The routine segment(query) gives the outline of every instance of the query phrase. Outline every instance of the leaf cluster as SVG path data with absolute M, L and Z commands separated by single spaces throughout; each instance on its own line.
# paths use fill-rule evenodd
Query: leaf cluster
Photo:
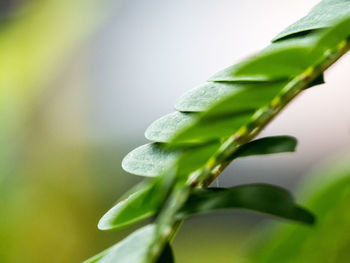
M 324 0 L 307 15 L 274 38 L 270 45 L 257 54 L 217 73 L 203 84 L 183 95 L 175 105 L 175 111 L 155 121 L 146 129 L 145 136 L 151 143 L 139 147 L 128 154 L 123 161 L 122 166 L 129 173 L 150 178 L 135 188 L 127 198 L 122 200 L 101 218 L 98 227 L 103 230 L 118 229 L 152 216 L 156 219 L 154 224 L 143 227 L 113 247 L 87 262 L 169 262 L 174 262 L 169 243 L 181 221 L 194 213 L 204 213 L 220 209 L 248 209 L 308 224 L 314 224 L 314 217 L 312 213 L 296 204 L 289 192 L 276 186 L 260 184 L 245 185 L 228 188 L 206 188 L 230 162 L 238 158 L 254 155 L 261 155 L 295 151 L 296 139 L 290 136 L 276 136 L 252 140 L 293 98 L 307 88 L 323 83 L 323 72 L 349 49 L 350 23 L 350 2 L 343 0 Z

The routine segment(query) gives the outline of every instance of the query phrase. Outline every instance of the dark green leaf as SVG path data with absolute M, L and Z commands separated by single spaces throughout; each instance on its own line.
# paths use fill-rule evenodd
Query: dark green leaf
M 295 204 L 293 199 L 289 192 L 279 187 L 265 184 L 252 184 L 248 185 L 237 186 L 227 189 L 221 188 L 195 189 L 193 193 L 188 200 L 179 214 L 181 218 L 192 214 L 209 212 L 213 210 L 238 208 L 247 209 L 269 214 L 280 217 L 310 224 L 314 224 L 314 217 L 311 213 Z
M 324 74 L 322 74 L 318 76 L 315 80 L 311 82 L 307 88 L 308 88 L 318 85 L 323 84 L 325 83 L 324 78 Z
M 317 224 L 312 228 L 306 228 L 299 225 L 284 225 L 276 224 L 271 227 L 262 229 L 253 251 L 251 249 L 247 258 L 250 263 L 260 263 L 283 262 L 287 259 L 291 262 L 305 263 L 318 262 L 346 263 L 350 261 L 349 246 L 350 248 L 350 239 L 348 233 L 348 229 L 350 229 L 350 215 L 349 211 L 350 195 L 350 161 L 348 153 L 342 160 L 332 158 L 328 164 L 317 168 L 318 171 L 311 175 L 305 176 L 298 195 L 309 208 L 314 212 L 317 217 Z M 314 252 L 322 250 L 322 254 Z
M 322 28 L 328 27 L 342 17 L 347 16 L 350 12 L 350 5 L 348 0 L 324 0 L 317 5 L 304 17 L 295 23 L 290 26 L 273 39 L 273 41 L 276 41 L 286 37 L 289 37 L 296 34 Z
M 250 156 L 255 155 L 261 155 L 278 153 L 287 152 L 294 152 L 297 144 L 296 138 L 288 136 L 275 136 L 271 137 L 267 137 L 255 140 L 248 143 L 242 146 L 231 156 L 226 161 L 230 161 L 237 158 Z
M 97 227 L 101 230 L 108 230 L 120 228 L 127 226 L 146 218 L 152 216 L 156 211 L 160 204 L 159 198 L 154 198 L 153 194 L 157 194 L 158 193 L 153 193 L 155 189 L 154 184 L 149 183 L 142 189 L 132 194 L 126 199 L 120 202 L 108 211 L 100 220 Z
M 156 263 L 173 263 L 175 262 L 172 249 L 169 243 L 167 243 L 162 253 L 158 259 Z
M 171 188 L 175 174 L 175 170 L 169 170 L 167 174 L 156 178 L 145 183 L 141 183 L 141 185 L 136 192 L 132 193 L 129 197 L 121 201 L 107 212 L 101 219 L 98 224 L 98 228 L 101 230 L 108 230 L 121 228 L 132 224 L 154 215 L 163 202 Z

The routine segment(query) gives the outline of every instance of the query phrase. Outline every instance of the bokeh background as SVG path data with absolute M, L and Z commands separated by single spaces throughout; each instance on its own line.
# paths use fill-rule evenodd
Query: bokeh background
M 281 30 L 307 13 L 317 0 L 296 0 L 292 1 L 259 0 L 177 0 L 0 0 L 0 256 L 0 263 L 80 262 L 116 242 L 129 233 L 130 229 L 119 232 L 100 232 L 96 226 L 99 219 L 127 189 L 141 179 L 127 174 L 120 167 L 121 160 L 130 150 L 146 142 L 143 134 L 146 127 L 155 119 L 173 110 L 172 106 L 180 95 L 203 82 L 217 71 L 262 48 Z M 326 84 L 304 91 L 261 135 L 293 135 L 299 139 L 298 153 L 239 160 L 229 167 L 215 185 L 230 186 L 241 183 L 258 182 L 272 183 L 296 190 L 306 175 L 326 160 L 346 153 L 350 145 L 349 69 L 350 57 L 346 56 L 326 73 Z M 178 262 L 239 262 L 244 256 L 241 251 L 265 224 L 276 220 L 245 212 L 222 212 L 217 214 L 190 218 L 185 224 L 175 241 L 174 248 Z

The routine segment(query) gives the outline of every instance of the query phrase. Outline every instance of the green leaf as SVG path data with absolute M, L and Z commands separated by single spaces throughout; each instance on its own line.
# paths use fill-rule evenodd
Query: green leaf
M 109 247 L 111 248 L 108 248 L 96 255 L 84 261 L 83 263 L 96 263 L 105 256 L 106 256 L 113 247 Z
M 172 186 L 175 175 L 174 169 L 170 171 L 165 175 L 155 178 L 152 180 L 141 184 L 137 187 L 137 191 L 133 193 L 125 199 L 121 201 L 108 211 L 100 220 L 97 227 L 101 230 L 108 230 L 121 228 L 133 224 L 151 216 L 154 215 L 162 204 Z
M 97 227 L 101 230 L 108 230 L 120 228 L 127 226 L 142 220 L 153 215 L 154 215 L 161 203 L 160 199 L 154 196 L 158 194 L 155 190 L 156 183 L 153 181 L 148 183 L 140 190 L 132 194 L 125 200 L 121 201 L 107 212 L 100 220 Z
M 172 145 L 193 144 L 199 144 L 217 140 L 221 138 L 227 137 L 235 133 L 241 126 L 246 124 L 254 112 L 255 111 L 243 111 L 245 112 L 236 113 L 226 116 L 221 117 L 199 119 L 190 126 L 173 135 L 173 137 L 171 141 Z
M 230 161 L 237 158 L 250 156 L 255 155 L 262 155 L 279 153 L 288 152 L 294 152 L 297 144 L 296 138 L 289 136 L 274 136 L 272 137 L 266 137 L 254 140 L 242 146 L 231 156 L 226 161 Z
M 305 204 L 314 212 L 317 217 L 317 224 L 312 228 L 306 228 L 299 225 L 286 225 L 274 224 L 257 232 L 259 236 L 255 242 L 254 249 L 249 251 L 247 256 L 248 262 L 255 263 L 285 262 L 285 258 L 292 262 L 305 263 L 316 262 L 328 262 L 345 263 L 350 262 L 350 256 L 349 252 L 350 242 L 348 231 L 350 228 L 350 214 L 349 210 L 350 196 L 350 159 L 348 154 L 341 160 L 337 160 L 332 157 L 326 165 L 322 165 L 311 175 L 305 176 L 303 181 L 300 185 L 302 188 L 299 195 Z M 315 253 L 315 251 L 322 251 L 322 253 Z
M 213 143 L 208 143 L 203 145 L 195 146 L 190 148 L 186 148 L 183 152 L 178 161 L 178 172 L 181 176 L 186 178 L 190 173 L 202 167 L 219 148 L 221 144 L 218 142 L 211 142 Z
M 184 112 L 212 110 L 213 106 L 221 113 L 225 114 L 235 112 L 251 109 L 256 109 L 270 100 L 273 96 L 277 95 L 277 93 L 287 82 L 267 82 L 255 83 L 249 82 L 245 83 L 225 82 L 210 82 L 205 85 L 203 85 L 185 94 L 176 105 L 176 109 Z M 226 105 L 222 101 L 228 101 Z
M 314 78 L 314 82 L 313 80 L 306 89 L 307 89 L 314 86 L 323 84 L 325 83 L 324 78 L 324 74 L 319 75 L 315 80 Z
M 195 189 L 194 191 L 182 209 L 178 216 L 182 218 L 195 213 L 204 213 L 220 209 L 234 209 L 239 208 L 257 211 L 292 220 L 310 224 L 314 224 L 314 217 L 311 213 L 295 204 L 293 199 L 289 192 L 279 187 L 265 184 L 252 184 L 248 185 L 237 186 L 227 189 L 223 188 Z
M 299 20 L 277 35 L 272 41 L 277 41 L 283 38 L 290 37 L 303 32 L 308 32 L 312 30 L 324 28 L 328 27 L 342 17 L 347 16 L 350 12 L 350 5 L 348 0 L 323 0 L 310 11 L 306 16 Z
M 141 228 L 131 234 L 121 241 L 115 245 L 107 249 L 95 256 L 83 262 L 85 263 L 146 263 L 150 262 L 149 257 L 149 249 L 154 239 L 156 232 L 156 226 L 152 224 Z M 167 243 L 164 248 L 156 263 L 175 263 L 174 258 L 171 246 Z
M 137 148 L 127 155 L 124 159 L 122 163 L 124 170 L 130 173 L 141 176 L 154 177 L 164 175 L 165 171 L 177 163 L 181 168 L 181 175 L 187 175 L 201 166 L 211 157 L 220 146 L 219 142 L 214 142 L 197 146 L 183 148 L 171 149 L 164 144 L 160 143 L 153 143 L 144 145 Z
M 189 113 L 173 112 L 153 122 L 147 129 L 145 133 L 145 136 L 148 140 L 156 142 L 161 142 L 165 143 L 171 141 L 171 139 L 176 133 L 193 124 L 198 117 L 198 114 L 193 113 Z
M 152 143 L 143 145 L 135 149 L 131 152 L 123 159 L 122 164 L 123 169 L 128 172 L 135 175 L 153 177 L 158 176 L 162 174 L 178 160 L 181 151 L 177 150 L 169 150 L 164 144 L 160 143 Z
M 330 28 L 324 31 L 324 33 L 320 35 L 320 39 L 318 41 L 314 50 L 315 53 L 323 53 L 328 50 L 338 48 L 338 46 L 342 41 L 347 40 L 350 36 L 350 14 L 346 15 L 343 19 L 339 20 Z
M 272 82 L 258 83 L 254 85 L 250 84 L 246 85 L 246 88 L 242 89 L 241 91 L 228 96 L 214 105 L 205 112 L 200 115 L 200 120 L 203 122 L 209 121 L 214 118 L 220 116 L 226 116 L 228 115 L 246 111 L 256 111 L 261 107 L 269 104 L 272 99 L 279 94 L 282 89 L 287 83 L 285 80 L 281 82 Z
M 154 239 L 155 231 L 155 225 L 148 225 L 134 232 L 124 239 L 112 247 L 103 252 L 96 256 L 84 262 L 85 263 L 127 263 L 143 263 L 147 262 L 148 250 Z
M 189 91 L 182 96 L 175 105 L 175 109 L 182 112 L 201 112 L 206 110 L 213 105 L 224 98 L 238 93 L 248 86 L 252 86 L 253 84 L 238 83 L 230 82 L 208 82 L 203 84 L 196 88 Z
M 289 79 L 301 73 L 309 66 L 319 57 L 311 56 L 311 51 L 317 39 L 317 35 L 312 35 L 307 37 L 302 37 L 284 40 L 270 45 L 254 56 L 219 72 L 209 79 L 211 81 L 272 81 Z

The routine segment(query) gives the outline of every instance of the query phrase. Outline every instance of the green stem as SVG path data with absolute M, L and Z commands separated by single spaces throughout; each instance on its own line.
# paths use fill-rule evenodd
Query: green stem
M 302 74 L 292 79 L 272 101 L 267 106 L 256 111 L 248 124 L 242 127 L 233 135 L 226 140 L 219 149 L 203 168 L 191 174 L 186 185 L 179 185 L 175 186 L 174 190 L 165 204 L 163 210 L 158 217 L 157 224 L 158 228 L 156 237 L 150 251 L 149 262 L 155 262 L 166 242 L 172 240 L 180 227 L 183 220 L 176 217 L 177 212 L 184 204 L 190 195 L 193 187 L 208 187 L 221 173 L 229 164 L 226 160 L 242 146 L 250 141 L 260 133 L 270 121 L 274 119 L 283 108 L 299 94 L 308 87 L 310 83 L 332 65 L 350 49 L 350 40 L 344 40 L 338 45 L 336 50 L 328 50 L 318 64 L 305 70 Z

